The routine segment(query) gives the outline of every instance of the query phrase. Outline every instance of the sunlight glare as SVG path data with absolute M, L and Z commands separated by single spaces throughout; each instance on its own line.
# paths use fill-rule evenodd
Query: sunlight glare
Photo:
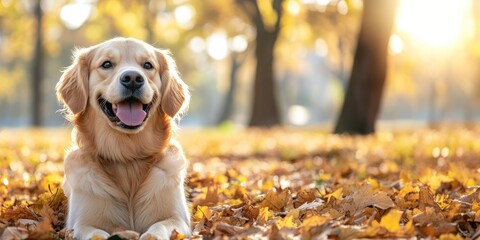
M 396 23 L 398 31 L 407 34 L 414 40 L 435 48 L 442 48 L 454 45 L 459 41 L 461 37 L 464 37 L 469 25 L 468 22 L 472 21 L 471 4 L 471 0 L 424 0 L 420 1 L 416 0 L 402 0 L 399 5 Z
M 216 60 L 221 60 L 225 58 L 229 53 L 228 46 L 228 42 L 226 33 L 223 31 L 218 31 L 210 35 L 207 39 L 207 52 L 209 56 Z
M 309 110 L 305 107 L 300 105 L 292 105 L 294 106 L 290 106 L 288 110 L 288 117 L 291 123 L 292 123 L 299 126 L 304 125 L 308 123 L 310 119 L 310 114 Z
M 315 52 L 316 52 L 318 56 L 322 57 L 326 57 L 328 53 L 328 46 L 325 40 L 321 38 L 318 38 L 315 42 Z
M 343 1 L 338 2 L 337 7 L 337 12 L 342 15 L 346 15 L 348 12 L 348 6 L 346 2 L 347 1 L 341 0 Z
M 396 34 L 392 34 L 389 41 L 389 49 L 391 54 L 393 55 L 397 55 L 401 53 L 403 51 L 404 47 L 403 40 Z
M 189 43 L 189 46 L 192 51 L 196 53 L 200 53 L 204 51 L 205 49 L 205 41 L 200 37 L 196 36 L 191 39 Z
M 296 1 L 288 1 L 287 4 L 287 9 L 289 13 L 293 16 L 297 16 L 300 12 L 301 11 L 301 7 L 299 3 Z
M 186 29 L 190 29 L 194 27 L 194 22 L 193 20 L 196 13 L 195 8 L 192 6 L 188 4 L 184 5 L 182 5 L 175 8 L 174 12 L 174 16 L 176 21 L 181 28 Z
M 69 29 L 73 30 L 77 29 L 83 25 L 88 19 L 91 13 L 93 8 L 91 4 L 84 2 L 73 2 L 75 3 L 68 4 L 62 7 L 60 11 L 60 17 L 65 26 Z
M 246 50 L 248 46 L 248 43 L 246 37 L 242 35 L 237 35 L 231 40 L 231 44 L 230 46 L 232 51 L 237 52 L 242 52 Z

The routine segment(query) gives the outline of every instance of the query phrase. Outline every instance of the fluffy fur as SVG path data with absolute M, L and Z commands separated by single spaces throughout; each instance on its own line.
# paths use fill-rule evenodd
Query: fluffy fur
M 116 232 L 128 236 L 136 235 L 129 230 L 140 233 L 140 239 L 167 239 L 173 230 L 190 235 L 190 219 L 184 191 L 185 170 L 187 163 L 180 145 L 171 139 L 174 119 L 182 113 L 189 101 L 189 94 L 186 86 L 179 77 L 173 60 L 167 51 L 157 49 L 141 41 L 130 38 L 116 38 L 95 46 L 77 50 L 74 55 L 73 64 L 65 71 L 56 87 L 58 99 L 66 106 L 66 117 L 74 125 L 73 138 L 76 146 L 67 152 L 65 159 L 65 174 L 64 189 L 69 201 L 67 227 L 74 230 L 74 237 L 80 239 L 89 239 L 93 237 L 107 238 Z M 145 80 L 139 99 L 143 103 L 151 106 L 147 119 L 138 127 L 134 129 L 123 128 L 110 120 L 103 111 L 97 100 L 101 98 L 113 104 L 122 101 L 122 86 L 120 82 L 120 75 L 128 70 L 138 71 Z M 111 61 L 113 66 L 107 69 L 101 66 L 106 61 Z M 144 68 L 145 61 L 151 63 L 153 69 Z

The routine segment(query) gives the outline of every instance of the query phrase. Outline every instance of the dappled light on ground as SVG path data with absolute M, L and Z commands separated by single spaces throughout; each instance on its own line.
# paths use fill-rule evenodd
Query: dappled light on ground
M 477 140 L 480 133 L 480 129 L 445 128 L 447 129 L 394 132 L 381 132 L 368 137 L 336 136 L 317 130 L 292 130 L 284 129 L 262 130 L 181 130 L 178 136 L 190 160 L 187 185 L 194 237 L 240 236 L 249 238 L 270 237 L 277 239 L 296 237 L 310 238 L 323 237 L 346 239 L 370 237 L 391 238 L 414 237 L 439 237 L 476 238 L 479 234 L 478 224 L 480 220 L 479 169 L 480 144 Z M 5 130 L 0 133 L 0 192 L 2 205 L 0 211 L 0 234 L 22 238 L 47 238 L 68 237 L 72 234 L 62 228 L 65 220 L 66 201 L 60 187 L 63 173 L 62 156 L 70 143 L 68 130 Z M 174 232 L 172 238 L 181 239 L 183 235 Z

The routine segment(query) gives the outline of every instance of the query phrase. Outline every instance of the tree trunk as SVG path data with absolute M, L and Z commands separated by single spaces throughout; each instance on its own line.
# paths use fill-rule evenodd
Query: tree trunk
M 234 101 L 236 89 L 237 88 L 238 76 L 237 76 L 239 68 L 240 68 L 246 58 L 247 53 L 239 54 L 233 53 L 232 56 L 232 61 L 230 73 L 230 85 L 227 92 L 222 109 L 220 115 L 220 117 L 217 122 L 218 125 L 221 124 L 226 121 L 231 119 L 232 110 L 234 105 Z
M 255 54 L 257 59 L 252 102 L 252 113 L 249 126 L 262 127 L 269 127 L 281 124 L 280 123 L 280 119 L 276 95 L 275 91 L 276 87 L 273 71 L 273 67 L 274 55 L 273 57 L 274 48 L 277 37 L 272 33 L 265 31 L 265 29 L 257 29 L 257 33 Z
M 256 0 L 236 0 L 237 4 L 242 7 L 249 19 L 256 26 L 256 43 L 255 56 L 257 61 L 256 66 L 252 104 L 252 114 L 248 126 L 253 127 L 272 127 L 281 123 L 276 94 L 276 88 L 273 71 L 274 51 L 275 44 L 280 32 L 280 25 L 283 15 L 283 0 L 272 0 L 272 9 L 276 12 L 277 18 L 275 24 L 271 26 L 266 25 L 262 18 L 262 14 Z
M 42 28 L 43 24 L 42 17 L 43 13 L 41 7 L 41 0 L 36 0 L 34 8 L 34 12 L 36 23 L 36 31 L 34 52 L 32 62 L 31 80 L 32 96 L 31 100 L 32 116 L 32 125 L 35 127 L 41 126 L 42 122 L 42 109 L 43 93 L 42 89 L 43 67 L 43 39 Z
M 351 75 L 341 113 L 334 132 L 337 133 L 360 134 L 369 134 L 375 132 L 375 124 L 381 103 L 382 94 L 386 76 L 388 45 L 395 17 L 395 12 L 398 1 L 390 0 L 364 0 L 364 8 L 362 16 L 360 31 Z

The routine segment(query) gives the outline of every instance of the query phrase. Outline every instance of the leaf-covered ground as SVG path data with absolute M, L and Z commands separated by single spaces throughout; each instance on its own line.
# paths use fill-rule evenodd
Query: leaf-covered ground
M 316 238 L 350 239 L 355 238 L 390 238 L 431 237 L 445 239 L 477 238 L 480 234 L 480 127 L 472 127 L 468 130 L 456 127 L 436 130 L 381 132 L 373 136 L 363 137 L 332 135 L 319 130 L 300 130 L 284 129 L 262 130 L 182 130 L 178 135 L 190 161 L 187 188 L 191 204 L 193 238 L 217 238 L 221 237 L 286 239 L 297 238 L 309 239 Z M 70 143 L 68 130 L 6 130 L 0 131 L 0 239 L 49 239 L 68 238 L 72 234 L 63 228 L 65 217 L 66 201 L 60 186 L 63 173 L 62 156 Z M 177 240 L 185 236 L 173 232 L 172 237 Z

